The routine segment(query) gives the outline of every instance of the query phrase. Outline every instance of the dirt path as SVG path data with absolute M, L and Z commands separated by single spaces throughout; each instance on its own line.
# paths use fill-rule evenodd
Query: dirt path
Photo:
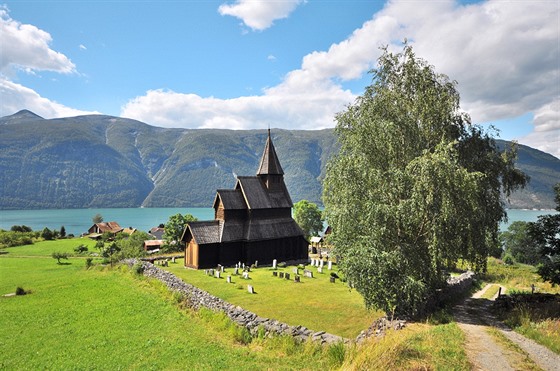
M 487 286 L 454 308 L 455 319 L 466 336 L 466 354 L 476 370 L 489 370 L 493 371 L 504 370 L 519 370 L 529 367 L 549 371 L 560 370 L 560 356 L 529 339 L 513 331 L 493 317 L 489 309 L 493 301 L 480 298 L 491 285 Z M 518 346 L 521 350 L 514 347 L 508 347 L 496 342 L 496 338 L 489 333 L 493 327 L 509 340 Z M 502 293 L 506 289 L 502 287 Z

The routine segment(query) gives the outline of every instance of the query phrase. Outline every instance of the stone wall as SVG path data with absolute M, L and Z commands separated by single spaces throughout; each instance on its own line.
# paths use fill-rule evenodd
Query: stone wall
M 439 303 L 447 303 L 451 302 L 455 299 L 460 296 L 471 287 L 475 278 L 475 273 L 471 271 L 468 271 L 456 277 L 450 277 L 447 281 L 447 286 L 438 293 L 437 299 Z
M 154 278 L 164 283 L 170 290 L 179 292 L 185 295 L 188 299 L 189 304 L 195 309 L 202 307 L 215 311 L 222 311 L 235 323 L 248 329 L 251 335 L 255 336 L 258 332 L 259 327 L 263 328 L 266 336 L 275 334 L 279 335 L 284 334 L 292 336 L 300 341 L 305 341 L 309 339 L 325 344 L 330 344 L 348 340 L 336 335 L 330 334 L 323 331 L 315 332 L 302 326 L 291 326 L 273 319 L 265 318 L 259 316 L 238 306 L 235 306 L 227 302 L 183 281 L 170 272 L 160 269 L 150 263 L 133 259 L 124 260 L 127 265 L 132 266 L 137 263 L 141 263 L 143 268 L 143 274 L 148 277 Z

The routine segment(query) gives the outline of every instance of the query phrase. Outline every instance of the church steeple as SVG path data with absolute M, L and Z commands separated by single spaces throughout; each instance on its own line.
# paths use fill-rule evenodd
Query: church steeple
M 272 141 L 270 131 L 270 127 L 268 130 L 268 136 L 260 163 L 257 173 L 258 176 L 273 175 L 279 175 L 283 177 L 284 173 L 279 161 Z

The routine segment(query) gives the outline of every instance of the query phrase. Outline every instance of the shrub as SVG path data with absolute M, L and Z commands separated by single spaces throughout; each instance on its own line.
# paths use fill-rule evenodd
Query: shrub
M 512 257 L 509 253 L 504 256 L 503 261 L 506 265 L 513 265 L 515 262 L 513 257 Z
M 281 262 L 276 265 L 280 268 L 284 268 L 287 267 L 287 263 L 285 262 Z
M 84 253 L 88 251 L 88 247 L 82 244 L 74 248 L 74 252 L 75 252 L 79 254 Z
M 137 274 L 140 275 L 142 275 L 144 272 L 144 267 L 141 261 L 137 261 L 132 267 L 132 271 Z
M 93 258 L 89 257 L 90 258 L 86 258 L 85 264 L 85 268 L 88 269 L 90 269 L 93 265 L 92 260 L 93 262 Z
M 15 294 L 19 296 L 24 295 L 28 294 L 27 293 L 23 288 L 18 286 L 16 289 L 16 290 Z

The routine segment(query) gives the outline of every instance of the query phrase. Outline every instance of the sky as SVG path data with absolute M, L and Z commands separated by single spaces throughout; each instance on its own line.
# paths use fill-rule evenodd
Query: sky
M 0 116 L 9 115 L 26 108 L 47 119 L 96 113 L 136 119 L 160 127 L 249 129 L 275 128 L 312 130 L 334 127 L 336 114 L 354 102 L 372 82 L 371 70 L 375 67 L 383 45 L 394 51 L 402 50 L 402 42 L 406 39 L 417 55 L 457 82 L 462 109 L 470 114 L 473 123 L 497 127 L 501 139 L 514 140 L 560 157 L 560 3 L 556 0 L 499 0 L 477 1 L 440 0 L 413 1 L 339 0 L 173 0 L 143 1 L 121 0 L 36 0 L 0 1 Z

